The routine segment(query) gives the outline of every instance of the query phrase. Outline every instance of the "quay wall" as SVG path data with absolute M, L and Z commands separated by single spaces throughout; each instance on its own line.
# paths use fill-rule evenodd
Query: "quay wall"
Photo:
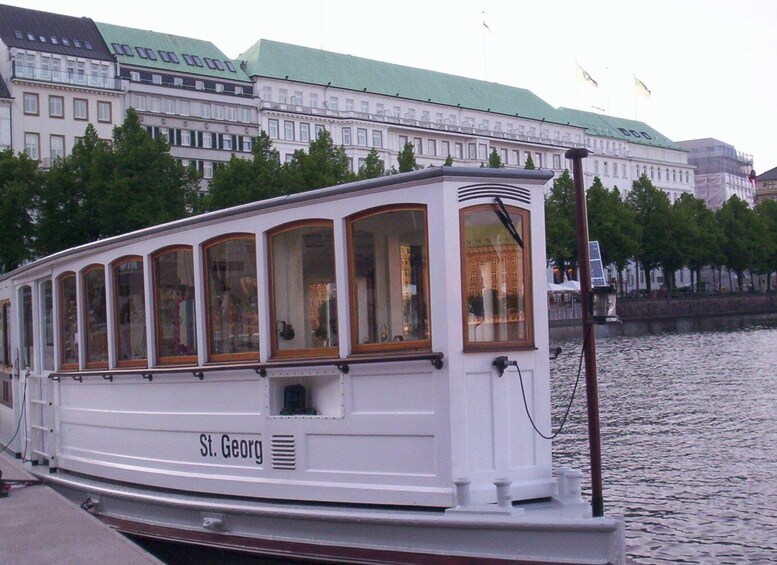
M 676 298 L 620 299 L 617 306 L 618 316 L 624 321 L 672 318 L 687 318 L 713 316 L 751 314 L 777 313 L 777 294 L 772 294 L 740 294 L 692 296 Z

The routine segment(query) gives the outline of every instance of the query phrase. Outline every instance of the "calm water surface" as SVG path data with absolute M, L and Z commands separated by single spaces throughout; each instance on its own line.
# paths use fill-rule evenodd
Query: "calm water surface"
M 619 335 L 596 338 L 601 421 L 605 510 L 625 516 L 628 555 L 635 563 L 777 563 L 777 320 L 773 317 L 751 322 L 711 320 L 698 329 L 651 326 L 624 326 Z M 554 441 L 554 464 L 579 468 L 590 482 L 583 381 L 564 432 Z M 581 344 L 578 338 L 552 341 L 565 350 L 551 365 L 554 391 L 554 420 L 561 416 L 576 375 Z

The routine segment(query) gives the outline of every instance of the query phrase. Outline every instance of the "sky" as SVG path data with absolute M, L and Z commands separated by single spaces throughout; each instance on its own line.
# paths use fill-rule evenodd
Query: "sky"
M 74 0 L 0 0 L 7 4 L 68 15 L 89 17 L 96 21 L 209 40 L 233 59 L 262 38 L 448 73 L 529 89 L 554 107 L 562 106 L 643 121 L 674 141 L 712 137 L 735 146 L 738 151 L 753 156 L 755 170 L 759 174 L 777 166 L 777 0 L 501 0 L 391 0 L 383 3 L 360 0 L 295 0 L 288 2 L 141 0 L 122 2 Z M 578 66 L 584 69 L 600 86 L 579 79 Z M 635 76 L 652 92 L 647 97 L 635 87 Z

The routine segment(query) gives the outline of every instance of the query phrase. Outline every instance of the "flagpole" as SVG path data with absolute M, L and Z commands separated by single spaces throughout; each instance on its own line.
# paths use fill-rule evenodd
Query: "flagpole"
M 578 75 L 579 71 L 578 70 L 579 65 L 576 59 L 575 62 L 575 67 L 574 71 L 575 75 L 576 91 L 577 107 L 578 111 L 582 109 L 580 105 L 580 81 Z
M 636 75 L 633 75 L 634 103 L 634 108 L 635 120 L 638 120 L 637 103 L 637 92 Z

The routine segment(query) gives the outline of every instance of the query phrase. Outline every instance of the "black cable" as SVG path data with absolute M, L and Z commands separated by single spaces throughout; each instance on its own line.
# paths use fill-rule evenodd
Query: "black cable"
M 556 432 L 549 436 L 542 433 L 537 427 L 531 415 L 528 405 L 520 368 L 516 361 L 514 364 L 518 372 L 525 410 L 531 424 L 536 433 L 544 439 L 550 440 L 554 439 L 560 434 L 564 427 L 572 406 L 579 383 L 582 372 L 582 366 L 584 355 L 586 341 L 592 325 L 589 324 L 585 333 L 579 361 L 578 373 L 572 393 L 560 426 Z
M 25 411 L 26 394 L 27 384 L 27 378 L 25 377 L 23 392 L 22 402 L 19 420 L 17 423 L 16 431 L 6 445 L 0 449 L 0 453 L 4 452 L 8 449 L 10 445 L 17 436 L 20 430 L 22 421 L 24 417 Z

